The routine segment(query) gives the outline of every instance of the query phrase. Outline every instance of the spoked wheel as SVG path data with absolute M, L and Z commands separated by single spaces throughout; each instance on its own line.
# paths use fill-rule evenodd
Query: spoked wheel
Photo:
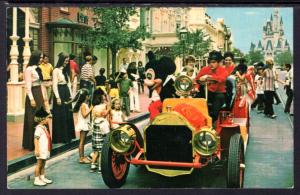
M 130 165 L 125 159 L 124 155 L 116 153 L 111 149 L 109 141 L 109 136 L 106 136 L 103 145 L 101 157 L 101 165 L 102 177 L 104 182 L 108 187 L 113 188 L 118 188 L 122 186 L 125 182 L 129 171 Z
M 240 134 L 236 134 L 231 137 L 230 142 L 228 158 L 227 180 L 227 187 L 232 188 L 243 188 L 244 178 L 245 165 L 244 154 L 244 148 L 243 139 L 242 139 Z

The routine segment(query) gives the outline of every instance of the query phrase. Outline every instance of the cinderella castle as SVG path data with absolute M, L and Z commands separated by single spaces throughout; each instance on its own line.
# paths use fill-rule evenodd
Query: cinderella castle
M 283 23 L 282 16 L 280 16 L 278 8 L 275 8 L 273 13 L 272 13 L 270 18 L 263 27 L 263 33 L 262 40 L 259 40 L 257 46 L 253 43 L 251 43 L 250 51 L 258 50 L 262 52 L 265 58 L 265 59 L 270 58 L 274 58 L 279 53 L 286 52 L 284 51 L 290 50 L 290 47 L 288 42 L 284 35 Z

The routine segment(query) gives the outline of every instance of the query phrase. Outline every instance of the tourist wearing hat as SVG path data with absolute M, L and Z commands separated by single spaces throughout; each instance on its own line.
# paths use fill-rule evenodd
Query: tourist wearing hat
M 225 82 L 226 84 L 226 79 L 228 75 L 224 66 L 221 66 L 220 63 L 222 61 L 223 57 L 220 51 L 213 51 L 209 53 L 208 61 L 209 65 L 210 66 L 203 67 L 196 77 L 195 81 L 199 80 L 202 82 L 207 82 L 208 92 L 208 104 L 213 106 L 209 106 L 209 112 L 212 119 L 214 123 L 217 120 L 219 112 L 225 102 L 225 97 L 226 89 Z M 196 86 L 199 87 L 199 85 Z
M 52 145 L 50 133 L 48 126 L 50 115 L 50 113 L 46 112 L 42 106 L 36 113 L 34 117 L 34 121 L 38 124 L 35 128 L 34 137 L 35 155 L 37 160 L 37 164 L 35 170 L 35 174 L 34 185 L 40 186 L 44 186 L 52 183 L 52 180 L 46 178 L 45 175 L 45 168 L 46 160 L 49 159 Z

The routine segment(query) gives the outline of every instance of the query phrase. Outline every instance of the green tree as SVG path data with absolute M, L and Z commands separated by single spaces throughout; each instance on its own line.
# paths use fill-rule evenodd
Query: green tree
M 283 52 L 276 55 L 275 58 L 275 64 L 280 66 L 282 69 L 285 64 L 289 64 L 293 63 L 293 56 L 290 50 Z
M 235 63 L 239 63 L 239 58 L 240 60 L 243 56 L 244 58 L 244 54 L 240 49 L 233 47 L 231 50 L 231 51 L 234 55 L 235 61 Z
M 209 35 L 205 34 L 202 30 L 198 29 L 194 32 L 187 32 L 187 37 L 186 41 L 180 40 L 180 34 L 178 31 L 177 36 L 179 40 L 179 41 L 172 45 L 171 50 L 172 53 L 174 57 L 179 56 L 183 57 L 183 53 L 185 56 L 189 55 L 193 55 L 197 57 L 199 57 L 203 56 L 207 53 L 208 53 L 212 40 L 210 39 Z
M 250 51 L 246 56 L 245 54 L 245 59 L 246 59 L 249 65 L 253 65 L 253 64 L 264 60 L 264 57 L 261 51 L 255 50 L 257 51 Z
M 118 51 L 122 48 L 130 48 L 134 50 L 141 49 L 142 44 L 141 41 L 145 39 L 151 35 L 146 31 L 146 27 L 144 25 L 140 25 L 137 29 L 133 30 L 129 29 L 129 25 L 130 17 L 138 13 L 136 7 L 108 7 L 96 8 L 90 8 L 93 12 L 95 18 L 93 19 L 97 20 L 95 28 L 90 29 L 87 33 L 87 43 L 97 48 L 107 48 L 111 51 L 112 57 L 112 73 L 116 73 L 116 55 Z

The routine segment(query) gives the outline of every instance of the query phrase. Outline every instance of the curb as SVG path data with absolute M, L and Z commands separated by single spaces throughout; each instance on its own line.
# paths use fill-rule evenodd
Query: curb
M 7 162 L 7 175 L 10 175 L 14 173 L 32 165 L 36 163 L 36 159 L 34 155 L 35 154 L 28 154 L 24 156 Z M 73 149 L 77 148 L 79 144 L 79 139 L 78 138 L 74 139 L 69 143 L 65 144 L 55 144 L 51 151 L 51 158 L 55 157 L 63 153 Z M 145 113 L 131 118 L 127 121 L 131 123 L 136 123 L 146 119 L 149 117 L 149 113 Z M 86 139 L 86 144 L 91 142 L 91 135 L 88 135 Z

